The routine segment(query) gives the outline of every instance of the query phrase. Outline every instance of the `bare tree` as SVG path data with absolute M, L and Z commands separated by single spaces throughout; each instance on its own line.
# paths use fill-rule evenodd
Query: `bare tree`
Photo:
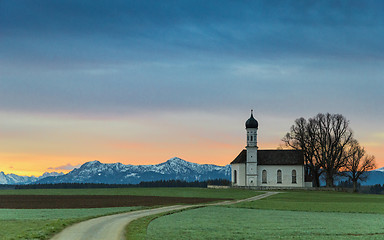
M 359 145 L 358 141 L 353 141 L 345 153 L 345 155 L 347 162 L 344 168 L 344 174 L 352 181 L 353 185 L 353 191 L 357 193 L 357 183 L 359 180 L 364 182 L 367 178 L 366 172 L 375 168 L 375 160 L 374 156 L 366 155 L 365 149 Z
M 291 148 L 303 150 L 306 163 L 306 166 L 309 168 L 314 181 L 314 186 L 319 186 L 319 176 L 324 172 L 326 176 L 326 187 L 334 187 L 334 177 L 339 174 L 340 169 L 346 166 L 347 159 L 344 153 L 346 148 L 353 140 L 353 136 L 352 131 L 349 127 L 349 122 L 345 117 L 340 114 L 323 114 L 319 113 L 315 117 L 311 118 L 307 121 L 303 118 L 297 119 L 291 128 L 291 132 L 286 134 L 286 136 L 282 139 L 285 144 Z
M 353 140 L 353 136 L 352 131 L 349 127 L 349 121 L 345 117 L 340 114 L 332 114 L 328 113 L 326 114 L 319 114 L 308 121 L 313 122 L 313 132 L 315 140 L 313 148 L 314 148 L 314 155 L 319 165 L 326 175 L 326 187 L 334 187 L 334 178 L 345 165 L 347 160 L 344 154 L 347 147 Z
M 306 168 L 306 177 L 312 178 L 313 186 L 318 187 L 321 185 L 319 179 L 322 172 L 321 171 L 319 164 L 314 156 L 314 137 L 313 133 L 312 128 L 307 121 L 303 118 L 298 118 L 300 119 L 296 119 L 294 125 L 291 126 L 290 132 L 286 134 L 282 140 L 287 147 L 298 150 L 302 150 L 303 152 Z

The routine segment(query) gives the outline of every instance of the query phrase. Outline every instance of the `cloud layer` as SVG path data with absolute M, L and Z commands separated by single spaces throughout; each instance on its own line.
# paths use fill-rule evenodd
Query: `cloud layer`
M 367 143 L 374 132 L 384 132 L 381 120 L 384 116 L 382 94 L 384 90 L 383 72 L 384 66 L 384 26 L 384 1 L 155 1 L 45 0 L 2 0 L 0 7 L 0 113 L 10 117 L 4 121 L 9 125 L 0 128 L 9 137 L 29 135 L 36 131 L 30 123 L 35 118 L 55 119 L 55 124 L 61 125 L 57 118 L 62 119 L 62 131 L 75 135 L 76 131 L 64 123 L 81 119 L 100 120 L 112 124 L 112 120 L 146 118 L 151 126 L 160 124 L 158 118 L 164 115 L 203 116 L 210 114 L 218 122 L 213 128 L 220 131 L 228 127 L 219 120 L 223 115 L 230 116 L 234 122 L 240 118 L 242 122 L 252 107 L 260 119 L 269 119 L 260 125 L 269 130 L 268 135 L 283 136 L 296 117 L 312 117 L 319 112 L 343 113 L 350 120 L 356 133 Z M 25 136 L 14 142 L 12 149 L 25 140 Z M 6 153 L 12 148 L 3 146 L 0 150 Z M 125 139 L 132 143 L 136 139 Z M 98 132 L 100 128 L 88 132 Z
M 384 103 L 377 95 L 383 88 L 381 77 L 383 62 L 384 17 L 381 13 L 384 6 L 381 1 L 259 1 L 255 2 L 237 1 L 113 1 L 2 1 L 0 10 L 1 36 L 0 45 L 1 57 L 0 95 L 1 109 L 8 111 L 25 111 L 97 114 L 105 112 L 109 114 L 127 114 L 143 109 L 151 110 L 235 108 L 246 101 L 248 106 L 266 102 L 272 103 L 275 108 L 284 108 L 277 103 L 289 100 L 295 105 L 308 98 L 316 96 L 310 104 L 335 102 L 336 98 L 349 99 L 345 101 L 346 107 L 357 106 L 371 95 L 374 102 Z M 362 81 L 366 89 L 365 93 L 359 92 Z M 351 92 L 358 97 L 351 100 L 347 92 Z

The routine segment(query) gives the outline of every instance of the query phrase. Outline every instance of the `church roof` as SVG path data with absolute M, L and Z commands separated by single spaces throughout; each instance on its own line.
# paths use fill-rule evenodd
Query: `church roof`
M 257 159 L 258 165 L 304 165 L 304 156 L 302 151 L 298 150 L 258 150 L 257 153 Z M 243 149 L 240 153 L 230 164 L 246 163 L 246 158 L 247 152 L 246 154 L 247 149 Z
M 246 149 L 243 149 L 240 153 L 230 164 L 232 164 L 245 163 L 246 161 Z

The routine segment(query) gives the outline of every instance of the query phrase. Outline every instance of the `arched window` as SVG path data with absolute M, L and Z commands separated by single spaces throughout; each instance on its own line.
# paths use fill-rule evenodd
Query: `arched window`
M 267 172 L 268 171 L 264 170 L 262 172 L 262 183 L 265 184 L 267 183 Z
M 250 136 L 250 141 L 253 141 L 253 136 Z
M 282 171 L 281 170 L 277 170 L 277 183 L 282 183 Z
M 234 183 L 237 183 L 237 172 L 238 171 L 234 170 Z
M 292 183 L 296 183 L 295 184 L 297 183 L 296 174 L 296 170 L 292 170 Z

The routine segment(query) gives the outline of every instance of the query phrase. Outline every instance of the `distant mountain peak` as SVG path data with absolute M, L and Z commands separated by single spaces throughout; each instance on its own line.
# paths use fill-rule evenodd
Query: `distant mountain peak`
M 178 157 L 175 157 L 171 158 L 168 160 L 166 161 L 181 161 L 186 162 L 186 161 Z
M 383 167 L 381 168 L 379 168 L 371 171 L 377 171 L 384 172 L 384 167 Z
M 174 157 L 170 159 L 165 162 L 166 163 L 172 163 L 179 164 L 192 163 L 190 162 L 189 162 L 180 158 L 176 157 Z
M 100 161 L 96 160 L 87 162 L 89 164 L 95 164 L 102 163 Z
M 104 164 L 97 160 L 93 160 L 95 161 L 90 161 L 85 163 L 82 165 L 80 166 L 83 167 L 89 167 L 97 165 Z

